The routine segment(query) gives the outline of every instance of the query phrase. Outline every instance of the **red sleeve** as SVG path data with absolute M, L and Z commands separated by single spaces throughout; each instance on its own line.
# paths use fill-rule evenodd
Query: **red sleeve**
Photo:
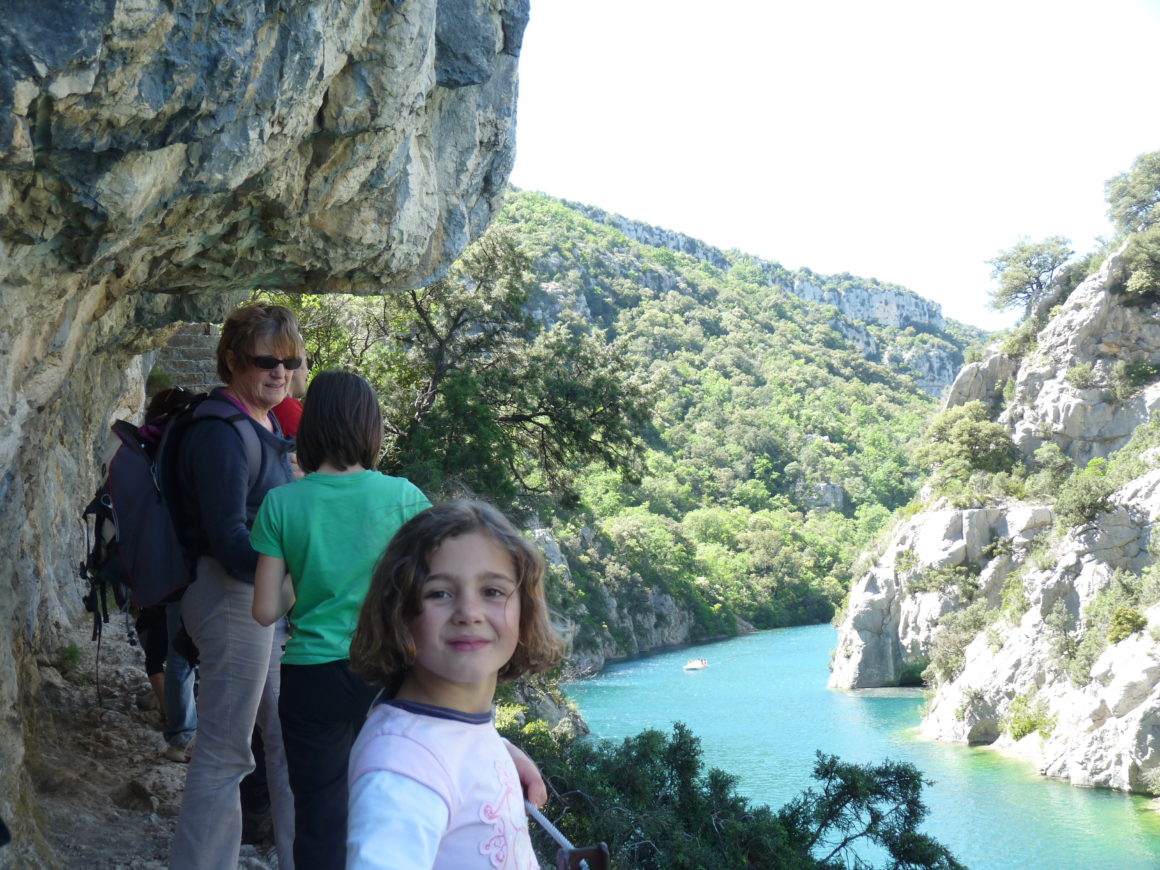
M 283 434 L 289 437 L 295 436 L 303 413 L 303 403 L 299 400 L 288 396 L 273 408 L 273 413 L 282 428 Z

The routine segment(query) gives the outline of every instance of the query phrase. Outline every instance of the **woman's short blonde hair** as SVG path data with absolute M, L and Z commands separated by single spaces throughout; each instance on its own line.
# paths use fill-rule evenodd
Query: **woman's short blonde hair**
M 259 337 L 271 337 L 274 351 L 280 357 L 299 356 L 305 366 L 305 352 L 298 322 L 293 312 L 283 306 L 262 302 L 251 302 L 236 309 L 230 314 L 223 326 L 216 352 L 216 366 L 218 376 L 224 384 L 230 384 L 235 372 L 230 372 L 229 359 L 231 354 L 239 366 L 238 371 L 251 367 L 250 357 Z
M 416 646 L 409 626 L 422 610 L 422 584 L 430 574 L 429 557 L 446 540 L 475 532 L 485 534 L 511 555 L 521 604 L 519 641 L 512 657 L 497 674 L 501 682 L 549 669 L 561 660 L 565 642 L 552 625 L 544 591 L 544 561 L 540 551 L 527 541 L 501 512 L 485 502 L 461 499 L 429 508 L 409 520 L 396 533 L 374 571 L 370 589 L 362 607 L 350 651 L 351 667 L 370 682 L 393 688 L 415 661 Z

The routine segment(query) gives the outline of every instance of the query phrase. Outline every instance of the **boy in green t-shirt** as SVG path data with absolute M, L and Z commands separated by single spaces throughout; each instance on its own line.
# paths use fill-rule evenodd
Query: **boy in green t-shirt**
M 260 555 L 255 577 L 253 616 L 260 624 L 269 625 L 289 611 L 292 633 L 283 654 L 279 708 L 291 787 L 295 801 L 295 865 L 304 868 L 344 868 L 347 807 L 347 765 L 350 749 L 377 690 L 349 670 L 349 646 L 375 565 L 400 525 L 431 505 L 425 495 L 410 482 L 373 471 L 382 442 L 382 418 L 376 395 L 364 378 L 346 372 L 320 372 L 310 384 L 297 437 L 297 460 L 307 476 L 271 491 L 263 502 L 252 530 L 251 543 Z

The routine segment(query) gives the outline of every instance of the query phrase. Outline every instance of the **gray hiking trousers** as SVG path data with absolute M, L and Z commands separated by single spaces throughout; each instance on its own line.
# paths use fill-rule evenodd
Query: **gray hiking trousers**
M 271 627 L 260 626 L 252 617 L 253 586 L 232 578 L 214 558 L 202 556 L 198 561 L 196 581 L 188 588 L 182 601 L 184 624 L 200 651 L 197 737 L 186 781 L 177 830 L 170 848 L 169 870 L 232 870 L 238 865 L 242 828 L 239 782 L 255 767 L 250 743 L 255 721 L 261 727 L 279 864 L 281 870 L 293 870 L 294 806 L 289 786 L 278 712 L 281 652 L 285 637 L 284 620 Z

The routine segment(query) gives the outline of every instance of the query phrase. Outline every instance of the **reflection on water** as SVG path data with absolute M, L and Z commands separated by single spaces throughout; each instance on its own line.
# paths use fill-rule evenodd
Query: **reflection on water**
M 1037 776 L 1030 766 L 985 749 L 943 745 L 921 740 L 917 733 L 922 693 L 912 689 L 838 692 L 825 689 L 828 658 L 837 636 L 828 625 L 759 633 L 721 643 L 680 650 L 610 667 L 599 677 L 567 686 L 597 736 L 620 739 L 650 727 L 668 730 L 674 721 L 684 721 L 701 740 L 706 763 L 737 775 L 742 793 L 777 808 L 812 784 L 811 773 L 816 749 L 861 764 L 891 758 L 915 763 L 934 784 L 923 793 L 931 814 L 924 829 L 944 842 L 973 870 L 1139 870 L 1160 868 L 1160 816 L 1148 811 L 1143 798 L 1103 791 L 1079 789 Z M 686 671 L 682 665 L 691 657 L 705 657 L 710 664 L 706 670 Z

